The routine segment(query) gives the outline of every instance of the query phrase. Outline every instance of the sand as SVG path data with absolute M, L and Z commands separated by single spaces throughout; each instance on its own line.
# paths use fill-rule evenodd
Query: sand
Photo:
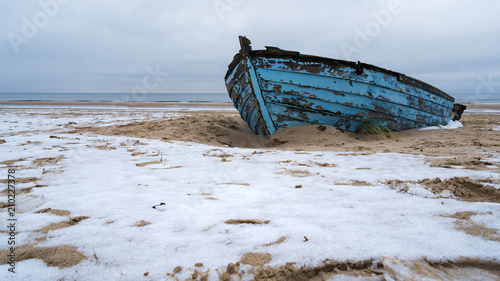
M 41 259 L 49 266 L 61 268 L 71 267 L 77 264 L 87 258 L 79 252 L 76 247 L 67 245 L 60 246 L 46 247 L 36 247 L 30 244 L 26 244 L 21 246 L 16 247 L 16 257 L 17 262 L 24 260 L 31 259 Z M 0 251 L 0 264 L 6 264 L 9 262 L 7 256 L 10 252 L 10 250 Z
M 159 139 L 167 141 L 188 141 L 212 145 L 235 147 L 280 149 L 285 150 L 332 151 L 352 152 L 353 151 L 416 154 L 430 156 L 450 156 L 457 157 L 456 161 L 448 163 L 456 166 L 482 166 L 480 159 L 486 152 L 500 153 L 500 143 L 498 139 L 498 131 L 494 130 L 495 125 L 500 124 L 500 115 L 484 114 L 465 114 L 461 121 L 465 127 L 454 130 L 424 130 L 416 129 L 393 133 L 387 136 L 381 135 L 365 135 L 342 131 L 327 125 L 325 130 L 318 130 L 319 125 L 308 125 L 280 130 L 270 138 L 253 134 L 246 124 L 236 112 L 215 112 L 201 111 L 191 113 L 187 116 L 183 116 L 142 122 L 132 122 L 125 125 L 97 127 L 76 127 L 74 133 L 81 133 L 88 132 L 97 134 Z M 438 163 L 435 165 L 446 165 L 447 163 Z
M 500 242 L 500 234 L 497 230 L 488 228 L 483 225 L 473 222 L 471 219 L 472 216 L 479 215 L 475 212 L 464 211 L 466 212 L 458 212 L 453 215 L 447 217 L 456 219 L 454 223 L 456 229 L 464 232 L 470 235 L 477 236 L 481 237 L 488 240 Z
M 311 151 L 330 151 L 365 154 L 380 153 L 401 153 L 427 156 L 429 164 L 435 167 L 499 171 L 499 167 L 490 164 L 487 160 L 488 153 L 500 153 L 500 144 L 499 131 L 494 130 L 500 123 L 500 115 L 484 114 L 464 114 L 461 120 L 463 128 L 451 130 L 424 130 L 416 129 L 384 135 L 365 135 L 342 131 L 330 126 L 311 125 L 280 130 L 270 138 L 253 135 L 247 125 L 236 112 L 213 112 L 201 111 L 189 115 L 166 119 L 132 123 L 116 126 L 92 127 L 77 127 L 74 132 L 160 139 L 166 141 L 188 141 L 210 145 L 278 150 Z M 324 266 L 315 268 L 299 268 L 294 265 L 289 265 L 278 267 L 264 267 L 271 257 L 264 253 L 248 253 L 241 258 L 240 263 L 256 266 L 255 280 L 276 280 L 305 279 L 324 280 L 333 275 L 345 275 L 370 277 L 383 276 L 398 280 L 401 267 L 408 268 L 409 272 L 418 272 L 416 279 L 424 276 L 445 278 L 466 277 L 468 273 L 473 279 L 475 270 L 495 276 L 499 273 L 495 265 L 485 266 L 482 260 L 468 263 L 458 261 L 454 264 L 433 264 L 423 261 L 402 261 L 395 259 L 387 259 L 374 270 L 372 261 L 352 263 L 328 263 Z M 437 178 L 423 180 L 417 183 L 438 195 L 447 190 L 459 200 L 474 202 L 489 202 L 500 203 L 500 191 L 487 184 L 496 182 L 480 182 L 466 178 L 455 178 L 444 180 Z M 457 214 L 455 226 L 458 230 L 493 241 L 499 241 L 500 237 L 496 231 L 470 221 L 469 216 L 461 217 Z M 500 105 L 487 105 L 482 107 L 475 105 L 469 108 L 477 108 L 500 109 Z M 225 223 L 255 223 L 254 220 L 233 220 Z M 225 159 L 232 155 L 221 155 L 214 151 L 212 156 Z M 361 186 L 371 185 L 361 180 L 351 184 Z M 304 176 L 293 170 L 284 171 L 298 177 Z M 322 163 L 307 163 L 311 165 L 322 165 Z M 404 185 L 410 182 L 399 182 Z M 228 278 L 226 274 L 221 279 Z
M 158 118 L 143 122 L 131 122 L 124 124 L 99 127 L 83 127 L 73 123 L 65 125 L 74 133 L 83 133 L 88 132 L 97 134 L 157 139 L 168 141 L 186 141 L 219 146 L 289 150 L 327 151 L 376 153 L 381 152 L 404 153 L 431 156 L 452 156 L 452 159 L 433 160 L 436 166 L 463 166 L 468 168 L 481 169 L 487 164 L 482 159 L 485 153 L 500 153 L 500 143 L 497 136 L 500 132 L 494 129 L 500 122 L 500 115 L 488 114 L 471 114 L 466 111 L 461 120 L 465 127 L 455 130 L 429 130 L 423 131 L 416 129 L 394 133 L 387 136 L 381 135 L 363 135 L 339 130 L 330 126 L 318 129 L 319 125 L 312 125 L 283 129 L 274 134 L 272 138 L 254 135 L 239 115 L 236 110 L 227 110 L 233 107 L 229 104 L 188 104 L 136 103 L 132 104 L 124 103 L 117 104 L 129 107 L 167 107 L 188 106 L 192 108 L 201 107 L 210 107 L 215 109 L 224 108 L 224 111 L 189 111 L 182 115 L 175 117 L 159 119 Z M 70 116 L 90 115 L 84 109 L 72 108 L 70 112 L 64 113 Z M 500 105 L 468 105 L 469 109 L 500 109 Z M 0 104 L 17 104 L 21 105 L 54 104 L 45 102 L 1 102 Z M 107 103 L 88 103 L 62 102 L 66 105 L 79 106 L 83 104 L 96 105 L 103 105 Z M 41 161 L 58 161 L 58 159 L 41 159 Z M 105 115 L 110 109 L 99 109 Z M 123 116 L 127 116 L 127 111 L 123 111 Z M 55 133 L 54 138 L 58 137 Z
M 233 219 L 225 221 L 226 224 L 232 224 L 236 225 L 243 224 L 267 224 L 271 221 L 267 220 L 265 221 L 254 219 Z
M 390 186 L 396 187 L 399 191 L 408 192 L 409 188 L 409 184 L 417 184 L 424 187 L 428 190 L 437 195 L 440 195 L 447 191 L 449 195 L 460 200 L 470 202 L 487 202 L 500 203 L 500 190 L 499 190 L 492 186 L 484 183 L 478 180 L 473 180 L 468 177 L 455 177 L 445 180 L 441 180 L 440 178 L 430 179 L 424 179 L 417 182 L 402 181 L 396 180 L 386 182 Z M 487 183 L 492 183 L 492 180 L 483 180 Z
M 246 264 L 254 266 L 262 266 L 270 262 L 272 259 L 271 255 L 268 253 L 245 253 L 239 262 L 242 264 Z
M 359 134 L 340 130 L 330 126 L 309 125 L 284 129 L 277 132 L 270 138 L 253 134 L 237 112 L 199 111 L 176 117 L 130 123 L 116 126 L 88 127 L 72 126 L 74 133 L 91 133 L 105 135 L 158 139 L 165 141 L 188 141 L 210 145 L 278 150 L 309 151 L 331 151 L 362 154 L 385 153 L 401 153 L 426 156 L 430 166 L 457 169 L 490 170 L 498 172 L 500 168 L 488 162 L 487 157 L 493 153 L 500 153 L 499 131 L 494 129 L 500 124 L 500 115 L 488 114 L 464 114 L 461 121 L 464 126 L 458 129 L 449 129 L 428 130 L 415 129 L 387 134 Z M 476 182 L 458 178 L 450 180 L 430 179 L 418 183 L 438 195 L 446 189 L 461 200 L 476 202 L 500 202 L 500 192 L 487 184 L 498 184 L 498 182 Z M 301 170 L 285 169 L 281 172 L 298 178 L 309 176 Z M 215 150 L 206 156 L 218 157 L 227 162 L 232 155 L 226 155 L 219 151 Z M 303 163 L 300 165 L 329 165 L 326 163 Z M 369 185 L 361 180 L 352 185 Z M 136 165 L 148 165 L 152 163 L 140 163 Z M 495 108 L 493 104 L 485 106 Z
M 58 216 L 68 216 L 70 215 L 70 211 L 66 210 L 62 210 L 49 208 L 47 208 L 34 212 L 37 213 L 49 213 L 54 214 Z
M 90 218 L 87 216 L 81 216 L 79 217 L 69 218 L 69 220 L 53 224 L 52 224 L 41 229 L 34 231 L 36 232 L 40 232 L 44 234 L 46 234 L 50 231 L 57 230 L 57 229 L 69 227 L 77 224 L 83 220 Z
M 407 261 L 403 261 L 396 258 L 385 258 L 380 262 L 369 260 L 354 262 L 337 262 L 328 260 L 324 261 L 324 265 L 312 268 L 306 267 L 299 267 L 292 263 L 278 267 L 273 267 L 265 266 L 265 254 L 259 254 L 249 253 L 250 257 L 247 259 L 255 262 L 258 266 L 254 272 L 254 280 L 265 281 L 311 280 L 317 281 L 328 280 L 360 280 L 355 278 L 360 276 L 364 280 L 479 280 L 497 280 L 500 273 L 498 264 L 494 263 L 471 259 L 464 259 L 454 263 L 442 262 L 429 262 L 424 260 L 420 261 L 415 260 Z M 243 259 L 239 262 L 243 263 Z
M 401 153 L 425 156 L 430 165 L 443 168 L 485 170 L 498 173 L 500 168 L 488 162 L 489 154 L 500 154 L 500 131 L 496 130 L 500 124 L 500 115 L 481 113 L 465 113 L 462 118 L 463 128 L 451 130 L 424 130 L 416 129 L 384 135 L 365 135 L 342 131 L 330 126 L 311 125 L 280 130 L 272 138 L 254 135 L 236 111 L 192 111 L 173 117 L 95 127 L 82 126 L 76 123 L 63 125 L 66 133 L 85 133 L 155 139 L 166 141 L 185 141 L 224 147 L 237 147 L 276 150 L 311 151 L 333 151 L 343 153 L 368 154 L 381 153 Z M 314 268 L 304 268 L 290 264 L 277 267 L 265 267 L 272 260 L 268 253 L 246 253 L 238 263 L 255 266 L 255 280 L 325 280 L 333 275 L 376 276 L 398 279 L 401 266 L 411 271 L 416 269 L 425 276 L 438 276 L 443 278 L 464 277 L 478 269 L 498 277 L 498 263 L 478 260 L 468 260 L 438 263 L 422 261 L 402 261 L 395 259 L 386 259 L 374 266 L 373 261 L 349 262 L 325 261 L 325 265 Z M 439 178 L 425 179 L 418 182 L 395 181 L 391 183 L 405 191 L 405 185 L 418 184 L 438 195 L 447 191 L 458 200 L 473 202 L 485 202 L 500 203 L 500 192 L 490 185 L 500 182 L 472 180 L 466 177 L 443 180 Z M 66 245 L 54 247 L 37 247 L 33 244 L 19 247 L 19 260 L 34 258 L 42 259 L 48 265 L 62 268 L 74 265 L 87 258 L 74 247 Z M 470 220 L 474 213 L 461 212 L 449 217 L 455 220 L 455 229 L 496 242 L 500 241 L 500 235 L 496 230 L 487 228 Z M 68 220 L 34 231 L 42 235 L 56 229 L 70 227 L 88 218 L 84 216 L 69 218 L 70 211 L 46 208 L 38 212 L 68 216 Z M 266 224 L 270 222 L 249 218 L 236 218 L 225 222 L 229 224 Z M 32 163 L 40 168 L 46 163 L 56 164 L 62 157 L 40 158 Z M 214 149 L 205 156 L 219 158 L 223 161 L 230 161 L 231 155 L 225 154 L 220 150 Z M 97 105 L 94 103 L 56 103 L 32 102 L 28 105 Z M 165 104 L 141 104 L 120 104 L 132 107 L 165 107 Z M 500 105 L 471 105 L 471 109 L 500 109 Z M 228 275 L 239 274 L 238 267 L 228 265 L 228 270 L 223 275 L 226 280 Z M 76 108 L 63 114 L 69 115 L 89 114 L 83 109 Z M 18 178 L 18 183 L 35 182 L 37 178 Z M 1 162 L 7 166 L 24 160 L 23 158 Z M 300 178 L 300 171 L 284 170 L 284 172 Z M 135 226 L 144 228 L 151 223 L 139 220 Z M 284 242 L 287 237 L 282 237 L 276 241 L 265 245 L 270 246 Z M 355 186 L 371 185 L 361 180 L 351 183 Z M 0 254 L 0 265 L 7 262 L 4 251 Z M 331 164 L 311 162 L 299 164 L 318 166 Z M 153 165 L 157 162 L 145 162 L 135 164 L 141 166 Z M 26 103 L 2 102 L 11 105 L 26 105 Z M 249 185 L 245 183 L 222 183 L 229 185 Z M 116 105 L 113 103 L 99 103 L 99 105 Z M 172 108 L 184 104 L 170 104 Z M 115 149 L 104 145 L 101 149 Z M 224 104 L 208 106 L 229 106 Z M 55 133 L 53 138 L 60 138 Z M 7 182 L 1 178 L 0 183 Z

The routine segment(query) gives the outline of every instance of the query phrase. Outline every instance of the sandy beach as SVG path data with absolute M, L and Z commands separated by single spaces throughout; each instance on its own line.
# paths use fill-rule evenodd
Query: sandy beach
M 19 226 L 13 231 L 0 228 L 0 242 L 15 235 L 16 275 L 27 280 L 42 273 L 53 279 L 83 279 L 90 275 L 100 279 L 135 280 L 345 280 L 398 280 L 413 278 L 500 280 L 500 105 L 470 105 L 456 129 L 433 128 L 369 135 L 351 133 L 329 126 L 311 125 L 280 130 L 270 138 L 254 135 L 231 104 L 130 104 L 100 103 L 1 102 L 11 107 L 1 107 L 0 164 L 5 173 L 1 183 L 7 186 L 9 170 L 15 171 L 15 204 L 9 206 L 9 188 L 3 189 L 1 207 L 5 221 L 12 212 Z M 4 241 L 0 246 L 0 277 L 8 279 L 10 246 Z M 61 106 L 54 109 L 36 106 Z

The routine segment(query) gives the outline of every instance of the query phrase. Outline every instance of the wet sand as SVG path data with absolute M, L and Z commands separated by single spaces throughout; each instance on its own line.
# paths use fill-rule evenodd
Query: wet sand
M 467 104 L 468 109 L 496 109 L 500 110 L 500 104 Z

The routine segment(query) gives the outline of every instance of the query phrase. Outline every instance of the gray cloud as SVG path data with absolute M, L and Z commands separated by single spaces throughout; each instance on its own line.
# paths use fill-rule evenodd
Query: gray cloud
M 255 49 L 269 45 L 316 55 L 344 59 L 358 60 L 404 73 L 432 84 L 449 93 L 473 93 L 477 88 L 479 77 L 492 76 L 493 81 L 500 81 L 500 52 L 500 23 L 496 18 L 500 5 L 498 1 L 432 1 L 390 0 L 364 1 L 234 0 L 150 1 L 42 0 L 38 2 L 4 1 L 0 15 L 2 19 L 0 49 L 0 92 L 130 92 L 147 74 L 146 67 L 158 67 L 166 74 L 153 92 L 225 92 L 223 79 L 227 66 L 239 48 L 237 38 L 239 34 L 249 36 Z

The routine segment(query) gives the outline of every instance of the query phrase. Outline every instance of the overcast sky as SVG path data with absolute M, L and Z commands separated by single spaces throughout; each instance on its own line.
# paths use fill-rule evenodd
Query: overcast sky
M 184 93 L 225 92 L 224 77 L 228 65 L 239 48 L 237 35 L 245 35 L 252 40 L 253 49 L 274 46 L 307 54 L 364 62 L 403 73 L 431 84 L 449 93 L 500 92 L 500 1 L 401 0 L 345 1 L 321 0 L 175 0 L 61 0 L 15 1 L 0 0 L 0 36 L 0 93 L 62 92 L 109 92 L 128 93 L 138 86 L 145 86 L 150 93 Z M 147 84 L 142 83 L 147 76 Z

